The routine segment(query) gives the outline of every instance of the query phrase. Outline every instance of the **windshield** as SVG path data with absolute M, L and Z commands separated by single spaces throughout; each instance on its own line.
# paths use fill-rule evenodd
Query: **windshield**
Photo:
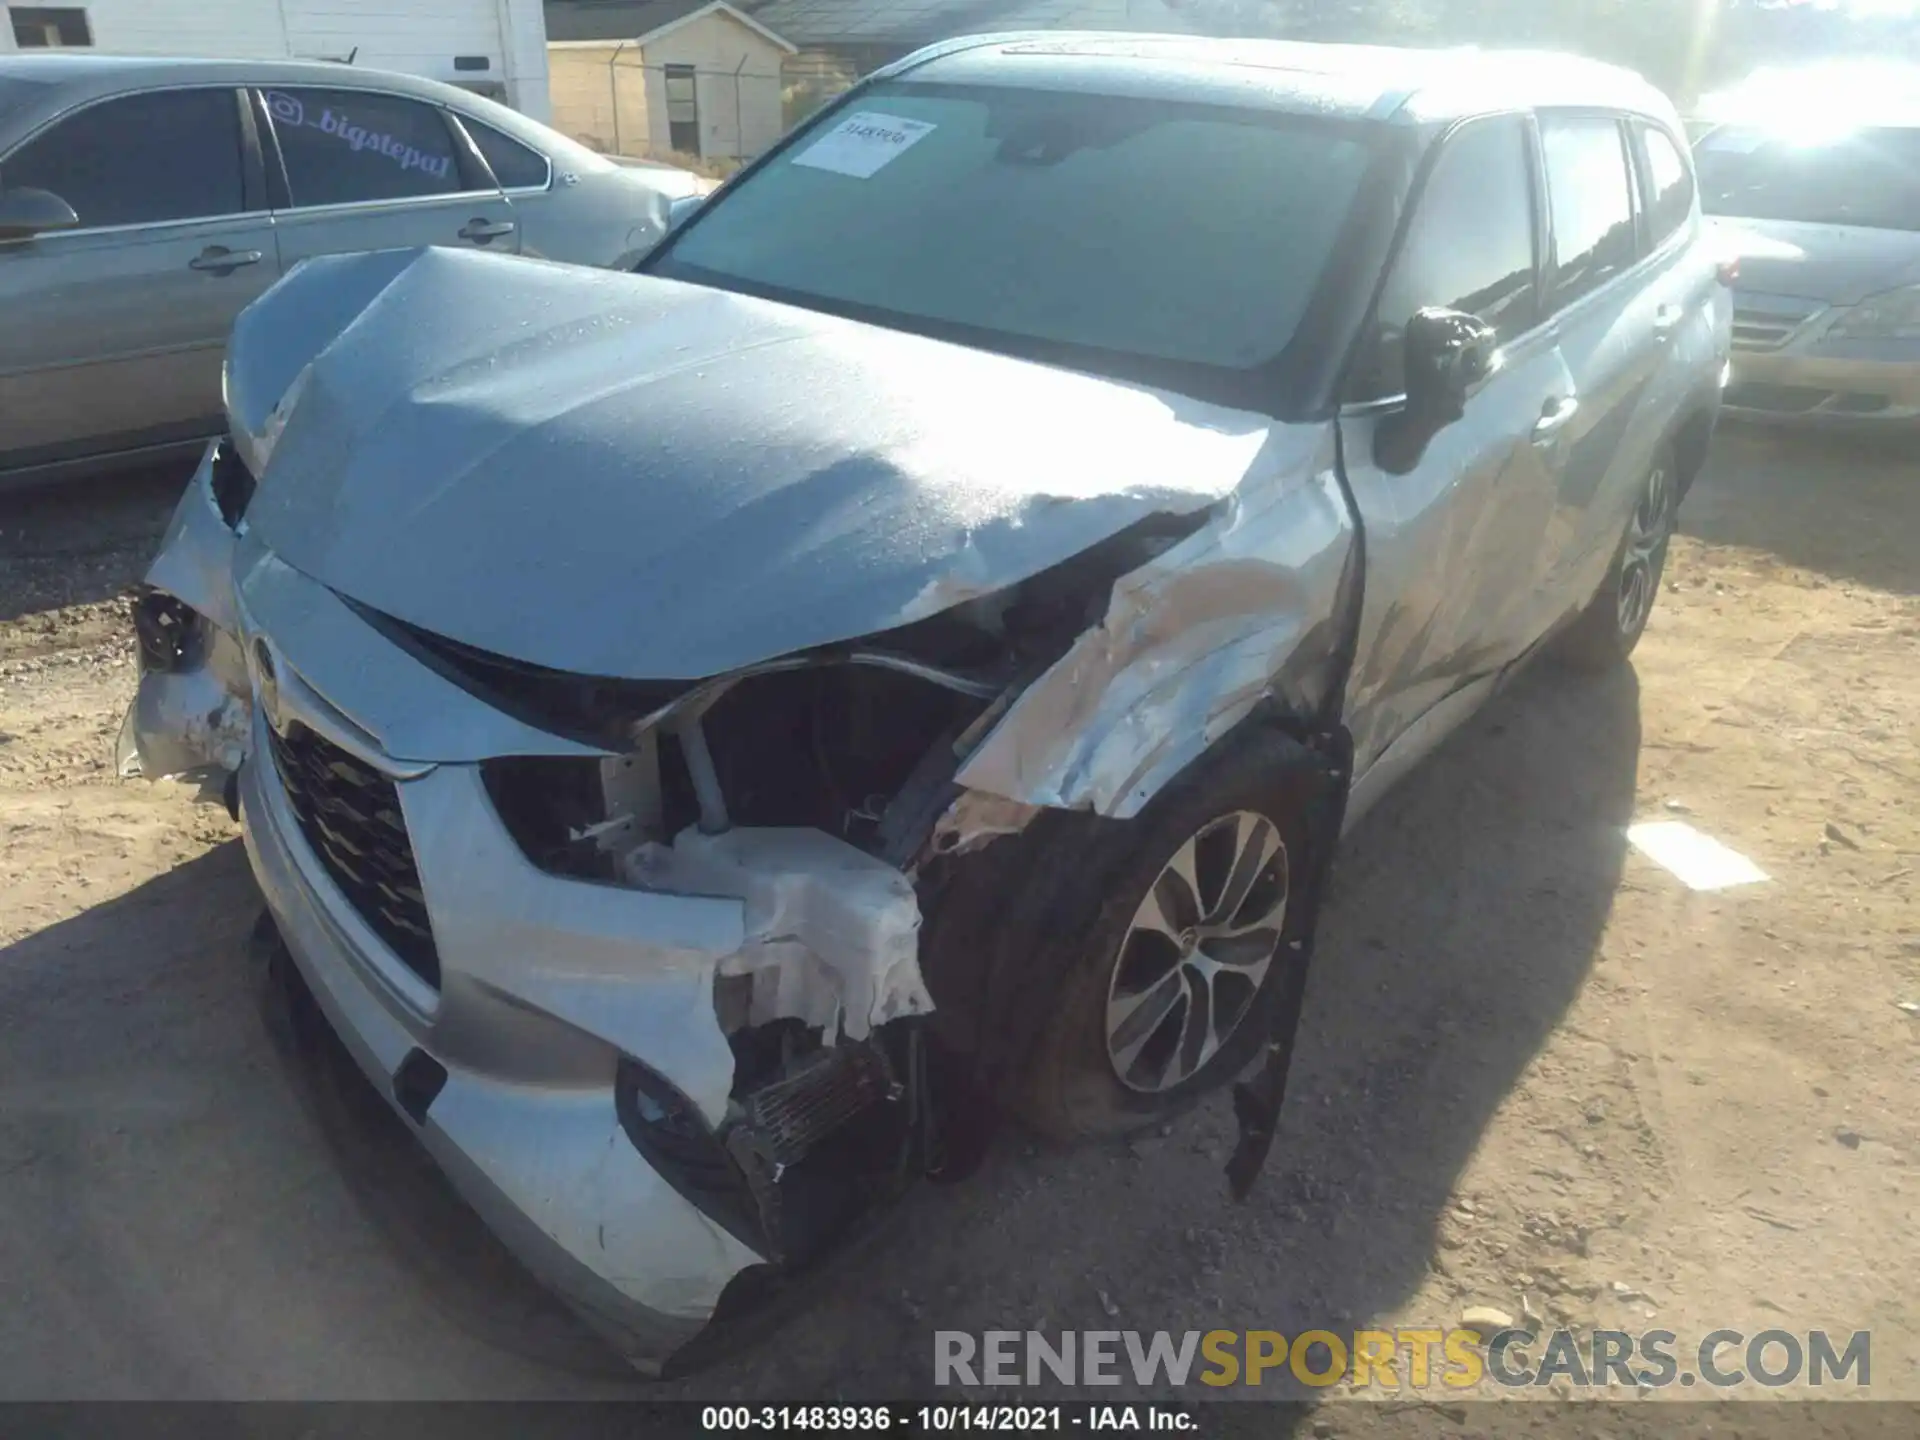
M 1704 210 L 1710 214 L 1762 219 L 1824 223 L 1920 231 L 1920 128 L 1866 129 L 1808 144 L 1764 130 L 1735 126 L 1717 129 L 1704 136 L 1695 150 Z
M 736 186 L 644 267 L 654 274 L 721 286 L 1017 353 L 1052 355 L 1096 370 L 1115 357 L 1218 372 L 1251 370 L 1277 358 L 1294 336 L 1337 246 L 1372 151 L 1355 129 L 1297 116 L 1073 93 L 898 83 L 871 88 Z

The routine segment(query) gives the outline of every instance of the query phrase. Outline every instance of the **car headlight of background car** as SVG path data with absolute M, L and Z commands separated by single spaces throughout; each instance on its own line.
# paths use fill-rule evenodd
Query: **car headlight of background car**
M 1830 338 L 1920 340 L 1920 284 L 1883 292 L 1869 297 L 1842 315 L 1828 332 Z

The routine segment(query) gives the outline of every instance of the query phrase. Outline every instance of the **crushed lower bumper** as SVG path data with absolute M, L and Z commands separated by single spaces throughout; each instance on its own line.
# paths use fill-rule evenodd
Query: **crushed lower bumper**
M 361 1071 L 415 1134 L 458 1192 L 518 1259 L 638 1368 L 657 1372 L 705 1327 L 729 1281 L 762 1258 L 688 1200 L 631 1145 L 616 1111 L 617 1055 L 603 1043 L 549 1022 L 471 978 L 448 975 L 446 991 L 423 1013 L 417 994 L 393 982 L 400 964 L 344 900 L 305 840 L 256 731 L 254 757 L 241 770 L 240 798 L 248 855 L 275 924 L 308 992 Z

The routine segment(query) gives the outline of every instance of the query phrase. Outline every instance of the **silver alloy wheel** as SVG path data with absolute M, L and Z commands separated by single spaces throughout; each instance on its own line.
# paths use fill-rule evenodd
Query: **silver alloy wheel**
M 1631 518 L 1621 568 L 1617 601 L 1617 618 L 1622 636 L 1634 636 L 1645 623 L 1654 602 L 1661 559 L 1670 535 L 1669 477 L 1665 465 L 1656 465 L 1649 475 L 1642 496 Z
M 1175 851 L 1139 905 L 1120 946 L 1109 986 L 1106 1014 L 1107 1052 L 1116 1077 L 1129 1089 L 1144 1093 L 1163 1093 L 1188 1079 L 1217 1054 L 1248 1014 L 1279 944 L 1290 888 L 1287 850 L 1275 824 L 1260 814 L 1238 810 L 1210 822 Z

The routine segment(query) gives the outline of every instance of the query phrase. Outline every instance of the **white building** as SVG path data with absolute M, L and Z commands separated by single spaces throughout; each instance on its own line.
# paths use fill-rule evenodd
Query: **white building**
M 480 91 L 544 122 L 550 113 L 544 13 L 540 0 L 75 0 L 52 4 L 21 4 L 0 0 L 0 52 L 48 47 L 87 47 L 105 53 L 194 57 L 352 60 L 360 65 L 415 74 Z

